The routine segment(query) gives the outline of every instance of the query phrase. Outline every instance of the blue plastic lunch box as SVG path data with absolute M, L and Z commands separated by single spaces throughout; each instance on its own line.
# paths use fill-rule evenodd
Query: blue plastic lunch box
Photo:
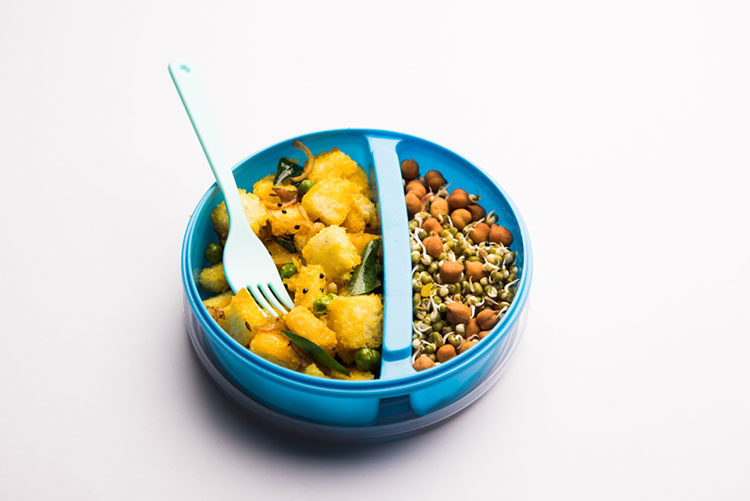
M 261 409 L 296 426 L 329 431 L 378 429 L 389 426 L 401 433 L 407 432 L 411 422 L 416 428 L 448 417 L 478 398 L 502 371 L 520 335 L 532 276 L 532 256 L 528 231 L 514 204 L 494 181 L 477 167 L 451 151 L 423 139 L 395 132 L 365 129 L 344 129 L 309 134 L 278 143 L 241 161 L 233 168 L 238 187 L 250 190 L 256 181 L 275 170 L 279 158 L 299 156 L 292 143 L 299 139 L 315 153 L 338 147 L 369 172 L 380 214 L 384 268 L 384 321 L 381 374 L 377 380 L 349 381 L 313 377 L 278 366 L 254 354 L 231 338 L 212 318 L 201 302 L 209 296 L 198 286 L 198 273 L 206 265 L 203 254 L 207 243 L 217 240 L 209 214 L 224 198 L 215 183 L 205 194 L 193 212 L 185 234 L 182 251 L 182 272 L 185 295 L 186 324 L 199 357 L 214 378 L 237 399 L 247 399 L 246 406 Z M 511 249 L 516 252 L 520 279 L 515 298 L 505 316 L 480 343 L 463 354 L 426 371 L 416 372 L 412 367 L 412 288 L 409 231 L 399 162 L 409 158 L 417 160 L 422 174 L 432 168 L 441 171 L 452 189 L 462 188 L 481 197 L 481 203 L 488 211 L 494 209 L 500 224 L 508 228 L 515 237 Z

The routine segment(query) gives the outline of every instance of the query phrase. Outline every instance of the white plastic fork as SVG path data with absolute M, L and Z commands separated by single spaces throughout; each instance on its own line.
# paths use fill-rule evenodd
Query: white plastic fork
M 169 65 L 169 71 L 214 175 L 216 181 L 224 196 L 229 220 L 229 230 L 223 253 L 223 268 L 228 283 L 234 293 L 243 288 L 247 288 L 264 312 L 275 317 L 280 313 L 285 313 L 294 306 L 283 284 L 272 259 L 267 250 L 251 229 L 245 217 L 243 206 L 232 170 L 223 149 L 201 85 L 194 67 L 186 61 L 172 61 Z

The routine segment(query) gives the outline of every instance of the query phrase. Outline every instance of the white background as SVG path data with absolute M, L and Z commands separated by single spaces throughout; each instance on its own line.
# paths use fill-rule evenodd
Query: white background
M 5 499 L 530 499 L 740 500 L 750 498 L 750 357 L 748 217 L 750 213 L 750 4 L 744 1 L 390 2 L 67 2 L 4 0 L 0 4 L 0 219 L 2 346 L 0 353 L 0 498 Z M 213 179 L 165 68 L 174 57 L 189 57 L 200 69 L 232 161 L 293 135 L 317 130 L 358 126 L 398 130 L 428 138 L 463 154 L 498 178 L 520 207 L 533 238 L 535 265 L 528 329 L 509 373 L 492 391 L 456 419 L 425 434 L 396 443 L 341 452 L 286 442 L 255 428 L 208 380 L 192 355 L 182 322 L 179 252 L 188 216 Z

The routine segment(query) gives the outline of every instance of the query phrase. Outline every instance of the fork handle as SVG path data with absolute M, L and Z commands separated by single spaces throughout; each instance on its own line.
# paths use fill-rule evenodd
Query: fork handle
M 226 203 L 230 226 L 231 228 L 234 217 L 244 219 L 244 212 L 237 185 L 207 102 L 201 83 L 194 66 L 187 61 L 181 60 L 176 60 L 169 63 L 169 71 L 180 97 L 211 168 L 217 183 L 223 194 Z

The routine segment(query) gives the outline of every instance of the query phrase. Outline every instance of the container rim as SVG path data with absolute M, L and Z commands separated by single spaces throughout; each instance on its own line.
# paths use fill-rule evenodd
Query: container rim
M 414 386 L 410 390 L 447 378 L 490 350 L 505 336 L 516 322 L 527 300 L 533 271 L 531 243 L 526 225 L 516 205 L 497 181 L 474 163 L 462 156 L 434 142 L 412 135 L 388 130 L 353 128 L 343 128 L 312 132 L 283 140 L 252 153 L 234 165 L 233 171 L 260 153 L 293 141 L 323 135 L 349 133 L 371 136 L 414 140 L 424 143 L 473 166 L 488 178 L 506 200 L 520 229 L 524 252 L 524 267 L 516 297 L 504 317 L 476 347 L 460 357 L 456 357 L 430 370 L 386 380 L 378 379 L 359 381 L 327 379 L 307 375 L 275 364 L 262 358 L 240 344 L 224 331 L 210 315 L 203 304 L 194 281 L 193 272 L 189 265 L 196 218 L 191 215 L 183 240 L 181 265 L 183 284 L 191 308 L 208 334 L 255 368 L 275 380 L 281 380 L 313 393 L 328 393 L 332 391 L 343 391 L 351 397 L 372 397 L 374 393 L 381 393 L 408 385 Z M 217 188 L 216 183 L 212 183 L 191 214 L 198 214 Z

